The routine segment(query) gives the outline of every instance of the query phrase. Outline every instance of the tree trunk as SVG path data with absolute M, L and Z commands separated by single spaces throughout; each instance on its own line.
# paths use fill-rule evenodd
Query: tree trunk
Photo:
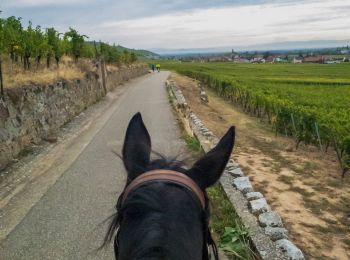
M 59 68 L 59 62 L 60 58 L 57 56 L 55 56 L 55 57 L 57 68 Z
M 325 153 L 329 152 L 328 151 L 328 150 L 330 143 L 328 140 L 326 144 Z
M 102 59 L 100 63 L 102 77 L 102 81 L 105 94 L 106 96 L 107 92 L 107 88 L 106 84 L 107 84 L 106 74 L 106 70 L 105 61 Z
M 50 68 L 50 56 L 47 56 L 46 62 L 47 68 Z
M 27 68 L 25 69 L 30 70 L 30 58 L 31 57 L 27 56 L 25 57 L 26 61 Z
M 98 51 L 97 50 L 96 41 L 94 41 L 95 57 L 96 60 L 98 57 Z
M 13 64 L 15 61 L 14 52 L 10 52 L 10 58 Z
M 25 56 L 23 59 L 23 67 L 25 71 L 27 68 L 27 60 Z
M 41 55 L 38 55 L 36 59 L 37 66 L 37 70 L 39 68 L 41 59 Z
M 2 98 L 4 98 L 4 94 L 3 79 L 2 64 L 2 60 L 0 56 L 0 93 Z
M 333 135 L 333 142 L 334 148 L 336 152 L 337 158 L 343 171 L 342 173 L 342 177 L 344 177 L 346 172 L 348 169 L 345 168 L 347 167 L 343 165 L 343 162 L 342 157 L 340 153 L 339 148 L 336 141 L 335 137 Z

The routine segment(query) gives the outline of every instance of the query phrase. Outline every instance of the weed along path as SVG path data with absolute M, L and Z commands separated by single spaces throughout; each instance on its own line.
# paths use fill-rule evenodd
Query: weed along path
M 341 180 L 339 167 L 335 154 L 329 152 L 325 154 L 319 151 L 315 147 L 302 145 L 298 150 L 294 149 L 295 145 L 294 141 L 283 136 L 277 136 L 271 131 L 269 126 L 246 114 L 239 108 L 225 101 L 214 93 L 208 90 L 209 104 L 204 104 L 200 98 L 200 92 L 196 80 L 173 73 L 171 77 L 179 86 L 189 105 L 193 111 L 213 133 L 219 136 L 223 134 L 229 125 L 236 125 L 237 135 L 234 155 L 243 170 L 250 178 L 255 189 L 263 193 L 274 210 L 280 214 L 289 231 L 291 240 L 301 248 L 308 259 L 332 259 L 345 260 L 350 259 L 350 175 Z
M 152 144 L 155 151 L 169 155 L 176 155 L 184 151 L 185 145 L 181 138 L 179 128 L 170 106 L 164 84 L 169 75 L 168 71 L 147 75 L 131 81 L 122 86 L 124 91 L 120 96 L 94 117 L 93 121 L 86 125 L 80 134 L 64 147 L 62 158 L 46 159 L 46 163 L 56 167 L 50 167 L 37 178 L 31 178 L 12 198 L 0 197 L 0 227 L 2 236 L 0 242 L 0 259 L 113 259 L 113 247 L 100 251 L 95 250 L 101 245 L 108 224 L 103 222 L 111 215 L 119 193 L 122 191 L 126 177 L 122 163 L 112 151 L 120 152 L 128 122 L 134 113 L 140 111 L 152 138 Z M 62 173 L 54 180 L 49 179 L 58 172 Z M 58 166 L 56 160 L 61 160 Z M 34 175 L 36 169 L 31 169 Z

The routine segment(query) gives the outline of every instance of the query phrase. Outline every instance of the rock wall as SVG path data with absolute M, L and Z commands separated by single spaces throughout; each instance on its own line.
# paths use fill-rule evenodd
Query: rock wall
M 116 68 L 111 69 L 107 69 L 107 90 L 109 91 L 113 90 L 116 86 L 121 84 L 137 76 L 143 75 L 147 73 L 149 69 L 146 65 L 132 65 L 130 66 L 124 66 Z
M 86 74 L 85 78 L 72 81 L 61 80 L 49 85 L 37 85 L 20 87 L 6 90 L 4 98 L 0 100 L 0 170 L 4 169 L 8 164 L 30 145 L 37 143 L 43 139 L 48 138 L 63 125 L 65 124 L 89 106 L 101 99 L 106 94 L 101 79 L 101 73 L 90 72 Z M 106 79 L 107 90 L 112 90 L 118 85 L 130 79 L 146 74 L 148 70 L 147 66 L 139 64 L 127 67 L 123 67 L 109 71 L 107 69 L 107 81 Z

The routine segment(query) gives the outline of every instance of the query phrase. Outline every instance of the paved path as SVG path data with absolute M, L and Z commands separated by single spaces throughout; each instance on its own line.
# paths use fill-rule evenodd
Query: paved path
M 93 125 L 89 127 L 99 127 L 98 131 L 88 140 L 79 140 L 80 136 L 76 138 L 75 143 L 88 142 L 79 155 L 69 166 L 58 179 L 43 195 L 37 203 L 27 212 L 25 216 L 0 243 L 0 259 L 109 259 L 113 259 L 113 250 L 109 248 L 97 252 L 93 250 L 101 244 L 107 225 L 102 222 L 111 215 L 118 195 L 122 190 L 125 179 L 125 172 L 121 162 L 112 152 L 112 149 L 120 153 L 127 125 L 132 115 L 137 112 L 141 112 L 151 135 L 154 149 L 165 154 L 172 155 L 179 153 L 184 146 L 180 139 L 176 121 L 170 107 L 164 84 L 168 75 L 167 71 L 147 75 L 122 86 L 127 88 L 114 105 L 110 106 L 104 114 L 110 114 L 109 118 L 100 126 Z M 71 146 L 66 149 L 67 154 L 75 146 Z

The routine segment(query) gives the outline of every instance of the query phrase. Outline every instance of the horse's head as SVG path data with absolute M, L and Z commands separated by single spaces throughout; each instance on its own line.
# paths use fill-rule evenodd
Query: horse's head
M 208 201 L 205 190 L 218 181 L 230 157 L 232 151 L 235 135 L 235 130 L 232 126 L 215 147 L 195 163 L 192 168 L 188 169 L 183 168 L 181 163 L 175 160 L 169 160 L 162 158 L 155 160 L 151 160 L 151 141 L 150 136 L 144 124 L 140 113 L 136 113 L 131 120 L 127 129 L 122 154 L 125 167 L 127 171 L 127 181 L 125 189 L 118 201 L 117 208 L 117 214 L 110 228 L 109 239 L 113 236 L 115 230 L 119 230 L 115 242 L 116 258 L 123 259 L 207 259 L 207 243 L 212 241 L 208 229 L 208 220 L 209 216 Z M 154 173 L 158 176 L 150 180 L 144 181 Z M 169 174 L 173 176 L 162 178 Z M 169 171 L 162 171 L 158 169 L 165 169 Z

